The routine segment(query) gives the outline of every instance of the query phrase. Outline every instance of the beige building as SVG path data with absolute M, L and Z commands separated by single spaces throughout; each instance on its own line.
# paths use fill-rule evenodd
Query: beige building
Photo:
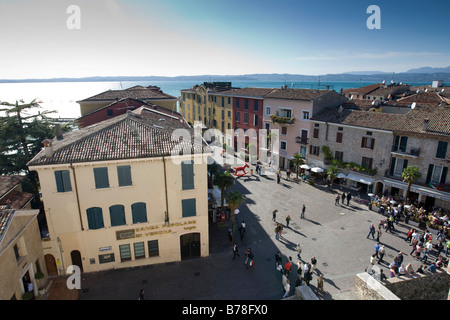
M 54 259 L 49 259 L 47 270 L 64 275 L 69 265 L 77 265 L 84 272 L 139 266 L 205 256 L 209 255 L 207 184 L 207 165 L 203 151 L 204 143 L 197 144 L 191 140 L 172 140 L 172 130 L 184 127 L 160 115 L 144 114 L 144 109 L 139 115 L 131 112 L 67 134 L 61 140 L 45 141 L 45 148 L 28 163 L 30 169 L 38 172 L 50 238 L 45 242 L 44 251 Z
M 47 276 L 37 220 L 38 210 L 22 210 L 6 209 L 2 207 L 0 213 L 0 300 L 11 300 L 22 299 L 25 292 L 31 291 L 33 296 L 38 296 L 40 287 L 46 282 Z M 37 279 L 36 273 L 42 273 L 43 278 Z

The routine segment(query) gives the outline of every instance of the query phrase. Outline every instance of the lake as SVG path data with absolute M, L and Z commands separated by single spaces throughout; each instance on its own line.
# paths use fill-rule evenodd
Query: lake
M 140 85 L 144 86 L 153 85 L 160 87 L 163 92 L 178 97 L 180 96 L 180 90 L 190 88 L 194 85 L 203 83 L 203 81 L 157 81 L 145 82 L 124 81 L 120 82 L 41 82 L 19 83 L 0 83 L 0 101 L 4 101 L 12 103 L 22 99 L 27 103 L 35 99 L 42 102 L 40 104 L 44 110 L 54 110 L 58 112 L 51 117 L 72 118 L 78 118 L 80 115 L 79 105 L 76 101 L 82 100 L 105 91 L 110 90 L 125 89 L 136 85 Z M 273 82 L 265 81 L 232 81 L 232 87 L 254 87 L 279 88 L 285 84 L 292 88 L 297 88 L 318 89 L 318 82 L 301 82 L 277 81 Z M 325 89 L 327 85 L 338 92 L 342 89 L 359 87 L 369 85 L 377 82 L 363 82 L 320 82 L 320 88 Z M 411 85 L 425 85 L 430 83 L 411 83 Z

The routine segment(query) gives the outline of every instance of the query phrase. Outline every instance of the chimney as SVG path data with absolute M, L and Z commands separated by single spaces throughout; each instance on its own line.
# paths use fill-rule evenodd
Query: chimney
M 61 140 L 63 139 L 63 135 L 61 127 L 61 126 L 59 123 L 55 125 L 56 136 L 57 140 Z
M 424 118 L 423 127 L 423 131 L 427 131 L 429 123 L 429 119 L 427 117 L 425 120 Z
M 52 142 L 54 142 L 50 139 L 47 139 L 42 142 L 44 146 L 44 149 L 46 158 L 49 158 L 53 156 L 53 149 Z

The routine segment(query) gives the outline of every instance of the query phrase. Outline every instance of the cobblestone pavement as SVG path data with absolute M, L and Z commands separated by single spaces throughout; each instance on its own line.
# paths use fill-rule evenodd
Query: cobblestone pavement
M 227 235 L 228 225 L 210 224 L 210 253 L 208 257 L 136 268 L 83 274 L 82 285 L 78 299 L 83 300 L 109 299 L 136 300 L 141 288 L 145 290 L 146 299 L 171 300 L 280 300 L 283 295 L 280 273 L 275 270 L 275 254 L 279 249 L 283 256 L 283 264 L 290 255 L 295 263 L 290 277 L 291 285 L 296 282 L 296 265 L 299 260 L 294 249 L 299 242 L 302 248 L 302 262 L 309 261 L 314 255 L 318 262 L 315 276 L 311 282 L 311 288 L 315 290 L 318 273 L 324 274 L 324 294 L 318 295 L 321 300 L 344 300 L 353 299 L 352 291 L 356 274 L 364 271 L 369 264 L 375 240 L 366 238 L 370 224 L 378 225 L 383 216 L 352 200 L 350 205 L 343 204 L 335 205 L 336 190 L 326 191 L 320 186 L 313 186 L 297 181 L 286 181 L 285 174 L 278 185 L 274 175 L 248 175 L 237 178 L 233 188 L 242 192 L 246 201 L 241 204 L 237 224 L 245 221 L 247 231 L 242 241 L 237 235 L 237 242 L 241 255 L 233 261 L 231 245 Z M 404 240 L 407 232 L 411 226 L 399 223 L 394 233 L 383 233 L 380 242 L 386 246 L 385 264 L 381 265 L 386 274 L 388 265 L 399 251 L 405 252 L 405 265 L 411 261 L 415 269 L 421 264 L 409 255 L 411 248 Z M 249 269 L 245 268 L 243 254 L 249 246 L 255 254 L 255 266 Z M 271 220 L 274 208 L 278 210 L 276 221 L 285 225 L 281 240 L 275 240 L 275 222 Z M 305 218 L 301 219 L 300 214 L 303 203 L 306 207 Z M 287 228 L 285 219 L 288 214 L 292 219 Z M 294 294 L 293 284 L 290 295 Z

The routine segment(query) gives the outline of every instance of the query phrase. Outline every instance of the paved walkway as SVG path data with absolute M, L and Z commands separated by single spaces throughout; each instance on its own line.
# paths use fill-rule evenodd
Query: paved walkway
M 84 274 L 78 299 L 83 300 L 109 299 L 136 300 L 140 289 L 145 289 L 146 299 L 173 300 L 280 300 L 283 295 L 280 273 L 275 270 L 275 254 L 279 249 L 283 256 L 283 263 L 290 255 L 295 263 L 290 278 L 292 286 L 291 295 L 294 294 L 295 272 L 298 259 L 294 250 L 297 243 L 301 244 L 303 250 L 301 257 L 303 262 L 309 261 L 313 255 L 318 260 L 316 272 L 324 275 L 324 284 L 325 294 L 319 295 L 320 299 L 330 300 L 351 299 L 355 275 L 364 271 L 369 264 L 375 241 L 366 237 L 370 223 L 376 225 L 384 217 L 373 211 L 369 211 L 366 206 L 351 201 L 349 206 L 341 204 L 335 205 L 335 192 L 324 191 L 321 186 L 313 186 L 297 181 L 286 181 L 284 175 L 279 185 L 273 175 L 260 176 L 256 175 L 237 178 L 233 188 L 242 192 L 246 201 L 241 204 L 237 222 L 246 221 L 247 231 L 242 242 L 237 234 L 237 242 L 241 256 L 232 261 L 232 248 L 227 234 L 228 226 L 210 225 L 210 253 L 209 257 L 129 269 L 124 269 Z M 387 250 L 385 258 L 386 264 L 382 265 L 386 274 L 388 265 L 399 251 L 405 252 L 405 265 L 411 261 L 415 269 L 421 264 L 408 255 L 412 248 L 403 240 L 410 226 L 400 223 L 393 234 L 382 233 L 381 242 L 386 245 Z M 276 221 L 286 225 L 285 218 L 289 213 L 292 219 L 288 227 L 284 229 L 281 240 L 276 240 L 274 230 L 276 224 L 272 220 L 273 209 L 279 210 Z M 249 246 L 255 254 L 255 267 L 246 270 L 243 254 Z M 304 219 L 299 218 L 303 203 L 306 207 L 306 214 Z M 311 283 L 311 288 L 315 291 L 317 273 Z

